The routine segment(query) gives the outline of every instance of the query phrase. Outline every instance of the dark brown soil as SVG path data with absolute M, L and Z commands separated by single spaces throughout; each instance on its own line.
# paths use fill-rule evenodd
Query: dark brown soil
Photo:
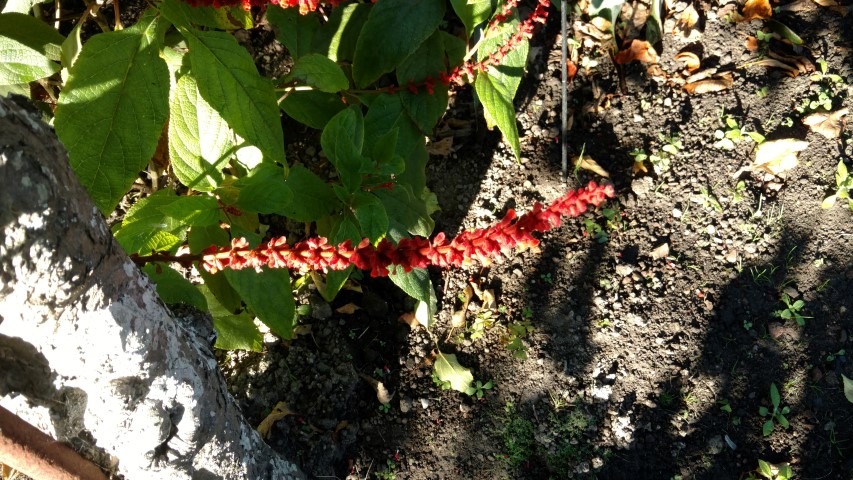
M 413 304 L 386 280 L 362 279 L 363 294 L 345 292 L 330 306 L 311 296 L 312 314 L 300 320 L 312 330 L 287 345 L 271 345 L 262 357 L 235 353 L 224 365 L 248 417 L 257 423 L 281 400 L 295 412 L 273 427 L 270 444 L 298 460 L 313 478 L 454 479 L 468 478 L 745 479 L 762 461 L 791 464 L 797 479 L 853 479 L 853 406 L 845 399 L 840 374 L 852 377 L 853 327 L 853 218 L 844 204 L 821 210 L 822 199 L 834 191 L 837 161 L 851 162 L 850 127 L 837 142 L 808 131 L 794 107 L 818 88 L 807 74 L 792 78 L 775 69 L 735 67 L 757 56 L 744 48 L 744 39 L 760 28 L 760 22 L 734 24 L 715 17 L 720 6 L 697 5 L 705 17 L 704 28 L 693 44 L 707 64 L 734 73 L 733 89 L 693 96 L 649 78 L 637 62 L 623 67 L 624 83 L 606 56 L 587 74 L 580 72 L 570 87 L 574 122 L 567 138 L 575 155 L 583 150 L 611 174 L 618 198 L 542 237 L 541 252 L 524 252 L 490 268 L 432 272 L 442 311 L 431 333 L 397 321 Z M 559 134 L 560 102 L 558 25 L 554 14 L 548 29 L 535 37 L 530 67 L 516 103 L 524 153 L 517 164 L 497 133 L 487 131 L 469 90 L 458 91 L 443 125 L 457 134 L 451 156 L 434 156 L 428 168 L 429 185 L 441 204 L 436 230 L 450 234 L 498 221 L 509 208 L 524 210 L 598 177 L 581 169 L 561 182 Z M 808 59 L 826 58 L 830 69 L 853 85 L 853 33 L 849 18 L 816 6 L 801 12 L 779 12 L 777 18 L 804 37 Z M 746 139 L 729 151 L 713 147 L 723 107 L 739 124 L 773 139 L 796 138 L 811 142 L 777 190 L 755 174 L 732 175 L 752 162 L 755 143 Z M 494 382 L 481 399 L 438 387 L 431 377 L 435 349 L 454 354 L 483 383 Z M 498 304 L 480 338 L 471 339 L 479 305 L 470 306 L 466 328 L 450 329 L 450 318 L 468 281 L 495 290 Z M 659 152 L 664 144 L 659 135 L 679 135 L 684 145 L 665 171 L 633 174 L 632 149 Z M 777 385 L 791 425 L 763 436 L 760 408 L 770 406 L 770 385 Z M 783 293 L 804 302 L 805 326 L 778 317 Z M 673 57 L 687 45 L 666 32 L 662 43 L 661 68 L 671 73 L 677 70 Z M 361 374 L 380 381 L 395 394 L 386 412 Z M 848 88 L 835 99 L 834 109 L 853 106 Z M 334 312 L 351 301 L 362 308 L 352 315 Z

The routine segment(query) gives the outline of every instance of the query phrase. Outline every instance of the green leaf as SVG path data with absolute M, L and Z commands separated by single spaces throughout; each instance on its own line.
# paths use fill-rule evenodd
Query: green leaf
M 185 303 L 193 306 L 202 311 L 207 311 L 208 307 L 206 299 L 199 289 L 178 272 L 169 266 L 161 265 L 148 264 L 143 267 L 143 271 L 156 286 L 158 294 L 163 302 L 167 304 Z
M 185 2 L 176 0 L 166 0 L 159 3 L 159 7 L 162 13 L 177 27 L 183 27 L 200 26 L 220 29 L 224 30 L 249 29 L 253 27 L 251 13 L 238 6 L 231 7 L 223 6 L 216 8 L 209 6 L 192 6 Z
M 766 19 L 765 25 L 773 32 L 788 40 L 792 43 L 796 45 L 803 45 L 803 40 L 799 36 L 788 27 L 780 22 L 776 20 L 772 19 Z
M 158 208 L 165 214 L 174 219 L 180 224 L 191 226 L 208 226 L 218 224 L 220 217 L 220 208 L 216 199 L 211 196 L 183 196 L 177 198 L 173 201 Z
M 453 66 L 462 65 L 467 48 L 466 42 L 459 38 L 444 31 L 439 31 L 444 44 L 445 53 L 447 57 L 448 65 Z
M 199 272 L 206 287 L 216 299 L 217 303 L 230 314 L 237 312 L 241 305 L 241 298 L 231 286 L 224 275 L 218 274 L 213 275 L 202 269 Z M 217 225 L 206 227 L 195 227 L 190 230 L 188 237 L 188 242 L 191 252 L 198 253 L 212 245 L 221 246 L 227 246 L 230 242 L 230 236 Z
M 23 13 L 9 12 L 0 14 L 0 42 L 12 41 L 16 44 L 24 46 L 40 54 L 50 60 L 59 61 L 61 53 L 61 45 L 66 39 L 48 24 L 36 18 Z M 2 52 L 6 55 L 10 52 Z
M 845 163 L 841 158 L 837 166 L 835 177 L 836 181 L 836 185 L 840 187 L 848 177 L 848 170 Z
M 650 13 L 649 18 L 646 23 L 646 31 L 645 33 L 646 39 L 650 44 L 654 44 L 662 39 L 662 20 L 663 0 L 651 0 Z
M 759 413 L 762 417 L 767 415 L 769 414 L 769 410 L 765 407 L 763 407 L 763 406 L 759 408 Z
M 758 460 L 759 468 L 759 473 L 763 476 L 771 480 L 773 480 L 773 476 L 774 477 L 771 465 L 767 462 L 760 459 Z
M 397 184 L 392 190 L 378 189 L 374 193 L 382 202 L 389 218 L 389 236 L 396 241 L 405 236 L 412 235 L 427 237 L 431 234 L 435 224 L 428 213 L 424 199 L 415 196 L 410 188 L 406 185 Z
M 500 85 L 495 82 L 488 73 L 479 73 L 475 84 L 475 88 L 478 96 L 484 107 L 484 111 L 496 126 L 497 125 L 510 145 L 517 159 L 520 159 L 520 144 L 512 98 L 507 92 L 501 89 Z
M 492 4 L 492 0 L 451 0 L 451 4 L 456 14 L 464 24 L 467 38 L 470 38 L 475 27 L 487 20 L 492 15 L 493 9 Z
M 59 99 L 55 115 L 55 126 L 57 134 L 69 153 L 69 160 L 78 177 L 100 210 L 107 216 L 151 159 L 157 146 L 168 113 L 169 73 L 155 40 L 158 19 L 148 14 L 132 27 L 122 30 L 93 36 L 85 45 L 70 72 L 69 79 Z
M 774 423 L 772 419 L 766 421 L 763 425 L 762 430 L 763 436 L 766 436 L 765 437 L 770 435 L 774 429 Z
M 775 409 L 779 407 L 780 403 L 780 395 L 775 383 L 771 383 L 770 392 L 771 402 L 774 408 Z
M 180 28 L 190 49 L 187 55 L 191 64 L 191 70 L 196 78 L 200 95 L 210 106 L 246 144 L 260 150 L 265 160 L 282 162 L 285 158 L 283 139 L 275 93 L 271 83 L 259 75 L 251 57 L 236 41 L 232 35 L 224 32 L 209 31 L 205 32 L 189 28 Z
M 315 33 L 313 43 L 313 51 L 323 54 L 332 61 L 339 62 L 352 62 L 358 38 L 367 19 L 371 9 L 369 5 L 356 3 L 352 3 L 341 7 L 333 9 L 328 21 Z
M 365 117 L 365 152 L 372 152 L 377 141 L 394 128 L 398 129 L 396 153 L 405 159 L 405 169 L 403 173 L 397 176 L 397 184 L 408 184 L 413 192 L 422 192 L 426 184 L 425 167 L 429 157 L 425 148 L 424 134 L 405 111 L 400 95 L 392 95 L 382 94 L 371 105 Z
M 76 24 L 66 39 L 61 43 L 61 65 L 67 69 L 70 69 L 76 61 L 83 47 L 80 35 L 82 24 Z
M 232 136 L 227 124 L 220 115 L 200 94 L 197 81 L 193 75 L 187 74 L 179 78 L 170 98 L 170 120 L 168 126 L 169 149 L 172 167 L 177 178 L 189 188 L 200 191 L 213 191 L 223 180 L 222 168 L 226 166 L 233 152 Z
M 34 5 L 41 2 L 37 0 L 7 0 L 2 10 L 2 13 L 15 13 L 28 14 Z
M 317 54 L 308 54 L 301 57 L 296 61 L 288 75 L 282 81 L 286 83 L 293 81 L 301 82 L 327 93 L 335 93 L 348 88 L 349 84 L 346 76 L 343 71 L 335 62 L 324 56 Z
M 233 314 L 220 303 L 208 287 L 207 283 L 198 286 L 207 301 L 209 311 L 212 317 L 217 336 L 215 347 L 226 350 L 248 350 L 258 352 L 262 351 L 263 337 L 256 326 L 251 316 L 244 312 L 237 315 Z M 224 279 L 224 275 L 217 278 Z
M 837 194 L 833 194 L 823 200 L 821 207 L 823 209 L 828 209 L 832 207 L 836 203 L 837 199 Z
M 422 87 L 417 95 L 407 90 L 400 92 L 404 106 L 411 117 L 425 134 L 430 134 L 434 128 L 438 120 L 447 110 L 448 100 L 448 88 L 438 81 L 439 73 L 445 69 L 444 40 L 438 31 L 432 35 L 411 55 L 397 68 L 397 80 L 399 85 L 404 86 L 411 82 L 420 82 L 429 77 L 436 81 L 434 88 L 434 93 L 430 94 Z
M 276 34 L 276 38 L 285 46 L 293 58 L 297 59 L 311 52 L 314 36 L 320 26 L 319 17 L 313 13 L 301 16 L 297 8 L 284 8 L 270 4 L 267 9 L 267 20 L 273 28 Z
M 361 156 L 364 140 L 364 120 L 360 108 L 356 106 L 352 106 L 338 114 L 326 125 L 321 136 L 321 145 L 330 162 L 335 166 L 344 185 L 351 193 L 359 189 L 362 180 L 361 171 L 365 159 Z
M 171 250 L 179 245 L 184 239 L 189 226 L 165 214 L 162 209 L 173 202 L 179 199 L 171 189 L 165 189 L 157 192 L 136 202 L 127 212 L 121 225 L 115 233 L 116 239 L 126 252 L 147 255 L 154 251 Z
M 842 374 L 843 386 L 844 395 L 848 402 L 853 403 L 853 381 L 849 378 Z
M 279 105 L 286 114 L 298 122 L 321 131 L 335 115 L 347 107 L 338 95 L 312 90 L 309 91 L 294 91 L 287 95 Z
M 249 175 L 237 181 L 235 185 L 240 188 L 240 192 L 236 204 L 240 208 L 247 211 L 261 213 L 276 213 L 286 208 L 293 201 L 293 194 L 285 181 L 283 169 L 270 163 L 265 163 L 257 166 Z
M 784 428 L 789 428 L 790 425 L 789 422 L 784 415 L 780 414 L 776 416 L 776 418 L 780 426 Z
M 296 320 L 295 304 L 291 287 L 289 271 L 285 268 L 277 269 L 267 269 L 260 272 L 251 269 L 235 270 L 227 269 L 224 273 L 233 288 L 239 293 L 247 307 L 276 335 L 286 340 L 291 339 L 293 327 Z
M 364 192 L 356 192 L 352 206 L 361 227 L 361 232 L 374 243 L 384 237 L 388 230 L 388 216 L 382 203 L 379 198 L 370 193 Z
M 440 381 L 449 383 L 452 389 L 465 394 L 474 379 L 470 370 L 462 366 L 458 361 L 455 354 L 445 354 L 439 351 L 434 365 L 434 370 L 435 374 Z
M 356 245 L 361 239 L 361 233 L 355 219 L 350 213 L 336 217 L 335 222 L 327 236 L 332 244 L 336 245 L 350 239 Z M 326 280 L 324 285 L 318 285 L 318 290 L 327 302 L 331 302 L 339 292 L 355 267 L 351 266 L 344 270 L 329 270 L 326 275 Z
M 285 183 L 293 193 L 294 197 L 300 201 L 290 203 L 276 211 L 280 214 L 297 221 L 306 222 L 315 221 L 330 214 L 339 203 L 331 187 L 314 173 L 301 166 L 294 166 L 291 170 Z
M 357 87 L 363 88 L 374 82 L 383 74 L 393 71 L 396 67 L 419 47 L 421 43 L 435 32 L 444 16 L 445 4 L 444 0 L 384 0 L 373 5 L 368 18 L 359 36 L 353 61 L 353 76 Z
M 416 317 L 421 324 L 428 328 L 434 323 L 435 317 L 437 310 L 437 298 L 427 270 L 418 268 L 414 269 L 409 272 L 405 272 L 404 268 L 398 267 L 389 276 L 392 282 L 413 298 L 418 299 L 418 309 L 423 311 L 416 311 Z

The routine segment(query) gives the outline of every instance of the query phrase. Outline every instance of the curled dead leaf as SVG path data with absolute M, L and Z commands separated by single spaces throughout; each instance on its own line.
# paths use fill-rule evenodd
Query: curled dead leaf
M 339 442 L 340 440 L 340 432 L 344 429 L 348 427 L 348 421 L 344 420 L 341 420 L 336 426 L 333 432 L 332 433 L 332 438 L 335 442 Z
M 431 155 L 442 156 L 449 156 L 453 151 L 453 137 L 449 136 L 440 140 L 429 143 L 426 148 L 428 153 Z
M 419 326 L 420 324 L 414 312 L 410 312 L 402 314 L 397 318 L 399 322 L 409 325 L 413 329 Z
M 463 291 L 463 303 L 461 309 L 453 312 L 451 316 L 451 326 L 454 328 L 459 328 L 465 325 L 467 308 L 475 292 L 469 283 Z
M 658 63 L 659 59 L 657 53 L 653 47 L 648 41 L 635 39 L 634 38 L 628 48 L 620 51 L 614 55 L 614 61 L 618 64 L 627 64 L 633 61 L 639 61 L 645 63 Z
M 798 165 L 797 153 L 808 147 L 809 142 L 793 139 L 779 139 L 781 140 L 767 141 L 757 146 L 755 152 L 755 161 L 751 167 L 753 171 L 763 171 L 778 176 L 782 173 L 795 167 Z
M 352 314 L 361 308 L 353 303 L 348 303 L 336 309 L 335 311 L 342 314 Z
M 842 6 L 835 0 L 811 0 L 815 3 L 820 6 L 829 8 L 834 11 L 844 16 L 845 16 L 849 13 L 848 9 Z
M 844 128 L 844 117 L 849 113 L 849 109 L 845 107 L 834 112 L 819 112 L 809 115 L 802 120 L 804 124 L 808 126 L 811 130 L 820 134 L 828 139 L 834 139 L 839 138 L 841 132 Z
M 389 403 L 393 398 L 394 394 L 389 392 L 383 383 L 369 376 L 359 373 L 359 376 L 367 382 L 373 388 L 376 393 L 377 399 L 381 404 L 385 404 Z
M 759 41 L 756 37 L 752 36 L 748 36 L 745 42 L 745 48 L 750 51 L 753 52 L 757 51 L 759 48 Z
M 271 429 L 274 423 L 284 418 L 289 415 L 294 415 L 297 413 L 290 411 L 285 402 L 278 402 L 270 414 L 263 420 L 261 422 L 256 429 L 263 439 L 269 439 Z
M 696 70 L 700 67 L 701 62 L 699 58 L 695 53 L 687 51 L 683 51 L 675 56 L 675 60 L 684 64 L 688 72 L 692 72 Z
M 800 71 L 797 67 L 785 63 L 778 59 L 765 57 L 760 59 L 743 64 L 739 67 L 744 68 L 752 66 L 762 66 L 770 68 L 778 68 L 784 70 L 786 74 L 792 77 L 795 77 L 799 75 Z
M 768 0 L 747 0 L 740 14 L 734 13 L 732 15 L 733 20 L 737 22 L 745 22 L 757 19 L 766 19 L 772 17 L 772 8 Z
M 674 36 L 679 33 L 686 38 L 690 36 L 691 31 L 695 26 L 699 20 L 699 14 L 691 3 L 687 8 L 684 9 L 678 17 L 672 32 Z
M 483 308 L 486 309 L 492 310 L 497 308 L 496 296 L 493 289 L 487 289 L 483 291 L 482 300 L 483 304 Z
M 606 178 L 610 178 L 609 173 L 605 170 L 596 162 L 588 155 L 584 155 L 582 160 L 579 156 L 574 156 L 572 160 L 573 165 L 578 168 L 590 171 L 599 175 Z
M 733 79 L 731 73 L 727 73 L 714 77 L 686 84 L 682 87 L 687 93 L 697 95 L 706 93 L 722 91 L 731 88 L 733 85 Z

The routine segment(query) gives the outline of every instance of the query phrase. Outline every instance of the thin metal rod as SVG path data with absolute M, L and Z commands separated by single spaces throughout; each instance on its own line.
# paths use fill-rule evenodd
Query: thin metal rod
M 562 39 L 561 52 L 561 105 L 562 109 L 561 114 L 561 136 L 562 180 L 566 182 L 568 174 L 568 162 L 567 125 L 568 110 L 567 101 L 567 62 L 568 58 L 567 53 L 567 0 L 561 0 L 561 35 Z
M 0 406 L 0 462 L 36 480 L 108 480 L 101 470 L 92 463 L 84 459 L 68 447 L 52 438 L 4 408 Z

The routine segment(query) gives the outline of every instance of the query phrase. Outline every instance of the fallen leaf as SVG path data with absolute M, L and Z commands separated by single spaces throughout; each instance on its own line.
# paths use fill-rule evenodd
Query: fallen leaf
M 393 398 L 394 394 L 388 392 L 387 388 L 385 387 L 383 383 L 372 377 L 359 373 L 358 375 L 368 383 L 373 388 L 376 393 L 377 399 L 381 404 L 385 404 L 389 403 Z
M 748 36 L 745 42 L 745 48 L 750 51 L 753 52 L 757 51 L 759 48 L 759 41 L 756 37 L 752 36 Z
M 683 87 L 686 92 L 696 95 L 701 94 L 720 91 L 731 88 L 733 85 L 733 81 L 731 73 L 726 73 L 719 76 L 686 84 Z
M 618 64 L 627 64 L 633 61 L 638 61 L 646 63 L 658 63 L 659 59 L 657 53 L 648 41 L 642 40 L 634 39 L 628 48 L 620 51 L 614 55 L 614 61 Z
M 641 172 L 644 173 L 648 173 L 648 170 L 644 163 L 635 161 L 633 165 L 632 172 L 635 176 L 636 175 Z
M 409 325 L 413 329 L 419 326 L 420 324 L 416 317 L 414 312 L 410 312 L 402 314 L 397 318 L 399 322 Z
M 757 146 L 755 156 L 755 160 L 752 166 L 753 171 L 760 170 L 776 176 L 797 166 L 798 162 L 796 154 L 808 147 L 809 142 L 793 139 L 782 139 L 778 140 L 765 142 Z
M 341 420 L 336 426 L 333 432 L 332 433 L 332 438 L 335 442 L 339 442 L 340 440 L 340 432 L 345 428 L 348 426 L 348 421 L 344 420 Z
M 466 393 L 474 379 L 470 370 L 462 366 L 458 361 L 455 354 L 445 354 L 439 351 L 436 357 L 436 362 L 434 366 L 434 373 L 439 380 L 446 383 L 449 387 L 459 392 Z
M 843 384 L 843 389 L 845 397 L 849 401 L 847 402 L 853 403 L 853 380 L 847 377 L 842 374 Z
M 691 31 L 699 20 L 699 14 L 691 3 L 687 8 L 684 9 L 678 17 L 672 32 L 674 36 L 679 31 L 684 38 L 689 37 Z
M 745 63 L 740 66 L 740 68 L 746 68 L 752 66 L 761 66 L 773 68 L 778 68 L 784 70 L 789 76 L 794 77 L 798 76 L 800 72 L 798 68 L 773 58 L 769 58 L 765 57 L 754 61 Z
M 296 415 L 296 413 L 291 411 L 284 402 L 278 402 L 270 414 L 263 420 L 261 422 L 256 429 L 263 439 L 269 439 L 271 429 L 274 423 L 290 415 Z
M 679 62 L 684 63 L 688 72 L 692 72 L 696 70 L 700 67 L 701 62 L 699 58 L 695 53 L 687 51 L 683 51 L 675 56 L 675 60 Z
M 839 138 L 840 134 L 844 127 L 844 117 L 848 114 L 849 109 L 845 107 L 834 112 L 820 112 L 809 115 L 802 120 L 805 125 L 809 126 L 811 130 L 820 134 L 829 139 Z
M 732 14 L 732 18 L 737 22 L 745 22 L 757 19 L 764 19 L 772 17 L 772 8 L 768 0 L 747 0 L 740 14 L 734 13 Z
M 474 295 L 474 291 L 471 285 L 467 285 L 463 292 L 463 302 L 461 309 L 453 312 L 451 316 L 451 326 L 454 328 L 459 328 L 465 325 L 466 315 L 467 309 L 473 295 Z
M 566 59 L 567 71 L 567 82 L 571 83 L 576 75 L 578 70 L 577 65 L 570 59 Z
M 483 308 L 487 309 L 492 310 L 497 308 L 497 304 L 495 294 L 493 289 L 487 289 L 483 291 L 482 299 L 483 303 Z
M 657 259 L 666 258 L 669 254 L 669 243 L 663 243 L 652 250 L 651 255 L 652 259 Z
M 361 308 L 353 303 L 348 303 L 336 309 L 335 311 L 342 314 L 353 314 L 353 313 Z
M 646 72 L 647 75 L 654 80 L 660 83 L 667 81 L 670 77 L 664 71 L 659 64 L 652 64 L 647 67 Z
M 579 156 L 574 156 L 572 162 L 575 167 L 578 168 L 590 171 L 599 175 L 606 178 L 610 178 L 609 173 L 605 170 L 599 165 L 588 155 L 584 155 L 582 160 Z
M 840 5 L 837 1 L 833 0 L 813 0 L 816 4 L 823 7 L 827 7 L 840 14 L 845 17 L 849 12 L 846 8 Z
M 591 19 L 589 23 L 601 32 L 607 32 L 611 31 L 612 24 L 609 20 L 602 16 L 596 16 Z
M 298 325 L 293 328 L 292 334 L 292 338 L 296 338 L 300 336 L 309 335 L 312 333 L 312 329 L 311 325 Z
M 449 156 L 453 151 L 453 138 L 454 137 L 450 136 L 434 142 L 430 142 L 427 146 L 427 151 L 430 155 L 443 156 Z
M 797 67 L 800 73 L 810 73 L 815 71 L 814 64 L 806 57 L 798 55 L 788 55 L 780 54 L 771 50 L 767 53 L 771 57 Z

